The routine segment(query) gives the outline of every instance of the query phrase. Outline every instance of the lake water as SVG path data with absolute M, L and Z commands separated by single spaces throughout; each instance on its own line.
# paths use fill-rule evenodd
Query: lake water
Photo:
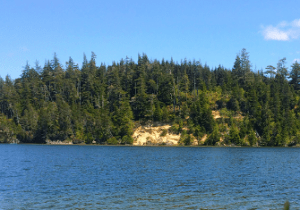
M 120 209 L 259 209 L 283 209 L 283 204 L 287 199 L 291 204 L 291 209 L 300 209 L 300 148 L 238 148 L 172 147 L 120 147 L 98 146 L 26 145 L 14 145 L 2 144 L 0 148 L 0 209 Z

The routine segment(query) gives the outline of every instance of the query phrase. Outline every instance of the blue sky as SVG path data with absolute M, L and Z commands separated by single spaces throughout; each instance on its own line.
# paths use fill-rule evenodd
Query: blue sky
M 300 24 L 299 1 L 290 0 L 285 2 L 281 0 L 253 0 L 249 1 L 233 0 L 220 1 L 212 0 L 184 1 L 168 0 L 137 1 L 129 0 L 125 1 L 115 0 L 106 1 L 96 0 L 87 0 L 83 1 L 69 0 L 1 0 L 0 7 L 0 75 L 3 79 L 8 73 L 14 79 L 20 77 L 27 60 L 31 66 L 35 66 L 36 59 L 43 68 L 45 60 L 52 60 L 55 51 L 63 67 L 71 56 L 76 63 L 82 64 L 84 52 L 89 60 L 92 50 L 97 56 L 97 66 L 101 63 L 109 64 L 127 56 L 137 61 L 138 53 L 146 53 L 150 59 L 169 60 L 172 56 L 174 61 L 179 62 L 184 59 L 191 60 L 195 59 L 214 68 L 220 64 L 227 68 L 232 68 L 236 55 L 245 47 L 249 53 L 251 62 L 254 70 L 264 69 L 268 65 L 276 66 L 278 60 L 286 56 L 288 68 L 296 59 L 300 59 Z

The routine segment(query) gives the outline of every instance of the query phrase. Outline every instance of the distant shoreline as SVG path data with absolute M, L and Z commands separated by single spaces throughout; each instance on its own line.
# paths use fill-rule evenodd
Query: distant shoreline
M 201 148 L 300 148 L 300 145 L 294 146 L 233 146 L 235 145 L 227 146 L 222 146 L 216 145 L 218 146 L 206 145 L 128 145 L 124 145 L 120 144 L 118 145 L 98 144 L 66 144 L 62 143 L 58 144 L 59 143 L 55 144 L 31 143 L 18 143 L 18 145 L 36 145 L 55 146 L 96 146 L 111 147 L 109 146 L 116 147 L 182 147 Z M 1 144 L 5 145 L 9 145 L 11 143 L 0 143 L 1 146 Z

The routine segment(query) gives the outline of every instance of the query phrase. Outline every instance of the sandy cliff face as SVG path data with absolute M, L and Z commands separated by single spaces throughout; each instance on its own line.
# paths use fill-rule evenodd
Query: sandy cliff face
M 161 135 L 164 129 L 168 131 L 171 126 L 172 125 L 163 125 L 159 126 L 151 126 L 145 127 L 147 126 L 141 126 L 137 128 L 132 136 L 134 138 L 134 142 L 133 145 L 159 145 L 163 144 L 168 145 L 178 145 L 178 143 L 180 139 L 180 133 L 179 135 L 175 134 L 172 134 L 168 132 L 165 136 L 161 136 Z M 193 145 L 198 145 L 196 138 L 192 144 Z
M 61 140 L 56 141 L 46 140 L 46 144 L 60 145 L 64 145 L 73 144 L 73 142 L 71 141 L 59 141 Z
M 161 134 L 165 128 L 167 130 L 172 126 L 168 125 L 162 125 L 164 126 L 147 127 L 141 126 L 136 129 L 133 135 L 134 141 L 133 145 L 144 145 L 157 144 L 161 144 L 165 143 L 167 145 L 177 145 L 180 138 L 180 135 L 171 134 L 167 133 L 165 136 L 161 136 Z

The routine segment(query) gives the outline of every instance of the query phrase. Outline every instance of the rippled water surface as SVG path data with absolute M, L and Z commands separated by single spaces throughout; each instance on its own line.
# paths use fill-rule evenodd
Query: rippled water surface
M 300 148 L 209 148 L 187 147 L 124 147 L 90 146 L 16 145 L 0 145 L 0 209 L 74 209 L 78 208 L 91 209 L 208 209 L 282 209 L 285 201 L 289 199 L 292 209 L 300 209 Z

